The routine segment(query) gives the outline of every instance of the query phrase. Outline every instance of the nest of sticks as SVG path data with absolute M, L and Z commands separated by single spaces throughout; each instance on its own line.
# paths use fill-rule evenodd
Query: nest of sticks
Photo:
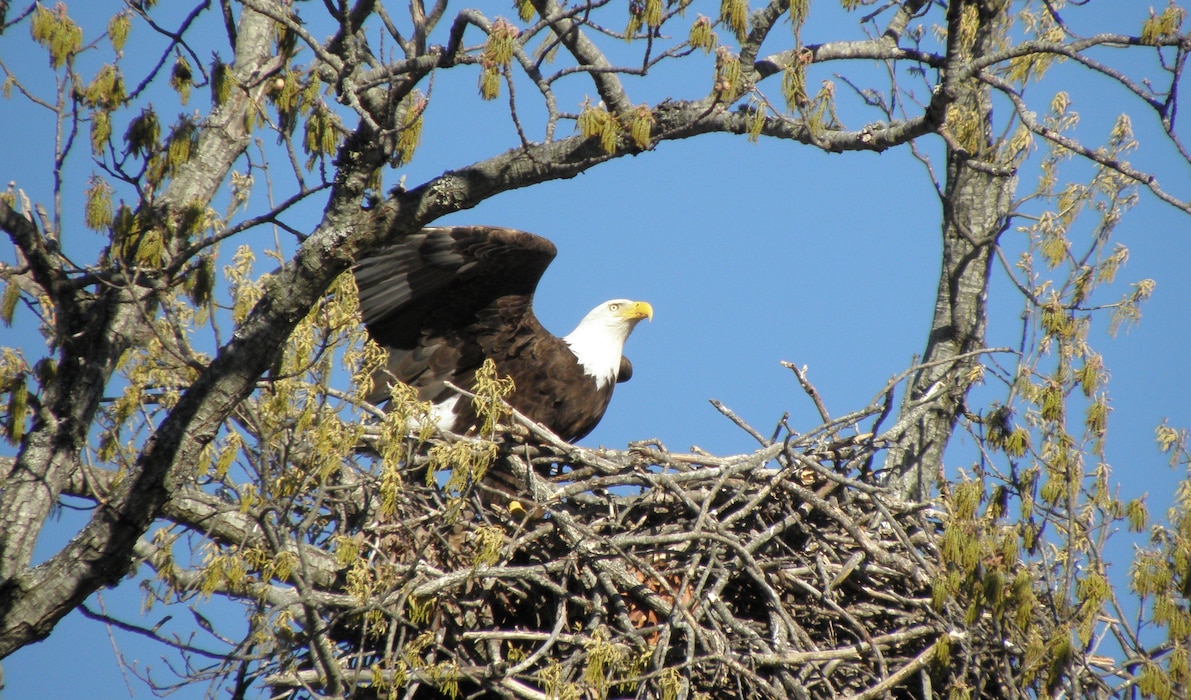
M 938 543 L 946 515 L 924 504 L 900 502 L 869 476 L 877 449 L 866 436 L 845 439 L 825 432 L 766 444 L 754 453 L 731 457 L 669 452 L 656 442 L 635 444 L 625 451 L 591 450 L 548 439 L 501 442 L 482 475 L 453 493 L 442 477 L 426 479 L 429 451 L 425 444 L 403 463 L 400 487 L 389 489 L 391 503 L 357 509 L 354 550 L 327 588 L 319 631 L 307 631 L 265 679 L 278 696 L 324 695 L 335 678 L 335 695 L 352 697 L 662 698 L 834 698 L 935 697 L 943 688 L 967 688 L 973 697 L 1016 697 L 1007 669 L 1020 653 L 979 620 L 965 621 L 962 602 L 932 600 L 932 583 L 943 573 Z M 365 490 L 384 491 L 383 480 L 373 471 Z

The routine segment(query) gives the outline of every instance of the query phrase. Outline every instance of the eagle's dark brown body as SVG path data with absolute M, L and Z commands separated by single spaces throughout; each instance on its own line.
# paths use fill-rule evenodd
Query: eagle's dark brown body
M 477 419 L 468 399 L 459 400 L 446 383 L 471 391 L 475 385 L 475 372 L 487 357 L 493 359 L 499 374 L 511 376 L 516 386 L 509 404 L 570 442 L 585 436 L 596 426 L 608 406 L 615 383 L 627 379 L 632 367 L 619 354 L 624 340 L 644 311 L 616 322 L 626 326 L 615 348 L 615 367 L 609 370 L 611 381 L 599 381 L 571 348 L 582 349 L 577 341 L 556 337 L 544 329 L 532 311 L 534 290 L 557 250 L 550 241 L 532 234 L 503 228 L 475 226 L 425 229 L 396 243 L 376 250 L 358 262 L 355 272 L 363 318 L 372 338 L 390 350 L 389 366 L 374 378 L 373 403 L 385 401 L 394 379 L 416 388 L 420 398 L 439 406 L 439 426 L 457 433 L 467 433 Z M 652 313 L 647 304 L 614 299 L 608 306 L 636 305 Z

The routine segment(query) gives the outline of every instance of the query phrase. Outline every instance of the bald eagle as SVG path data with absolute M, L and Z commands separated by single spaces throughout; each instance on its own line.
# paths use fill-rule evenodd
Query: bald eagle
M 609 403 L 615 384 L 630 379 L 633 366 L 622 354 L 624 344 L 636 324 L 654 314 L 647 302 L 619 299 L 606 301 L 590 311 L 571 333 L 559 339 L 542 326 L 532 311 L 533 296 L 540 278 L 556 254 L 556 247 L 545 238 L 512 229 L 484 226 L 428 227 L 393 244 L 376 249 L 357 262 L 354 270 L 364 324 L 374 341 L 390 350 L 388 365 L 373 376 L 372 404 L 388 399 L 392 383 L 399 380 L 417 390 L 419 399 L 433 404 L 432 417 L 441 429 L 465 434 L 478 422 L 472 404 L 447 384 L 471 391 L 475 385 L 475 373 L 485 359 L 492 358 L 499 374 L 512 377 L 515 388 L 508 400 L 512 406 L 569 442 L 585 437 L 600 421 Z

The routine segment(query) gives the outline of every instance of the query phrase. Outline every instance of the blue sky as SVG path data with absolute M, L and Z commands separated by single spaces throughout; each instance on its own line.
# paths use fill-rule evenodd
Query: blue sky
M 816 427 L 819 416 L 781 360 L 804 364 L 833 416 L 862 407 L 924 347 L 938 274 L 940 206 L 923 167 L 903 148 L 884 153 L 827 154 L 792 143 L 713 136 L 662 144 L 655 151 L 605 164 L 570 180 L 509 192 L 439 223 L 485 223 L 526 229 L 553 239 L 560 253 L 540 285 L 535 309 L 547 328 L 562 335 L 592 306 L 611 297 L 646 299 L 655 306 L 655 321 L 639 326 L 625 348 L 636 369 L 632 382 L 619 386 L 606 417 L 583 444 L 622 447 L 629 441 L 656 437 L 674 451 L 696 446 L 720 454 L 752 450 L 754 441 L 709 406 L 717 398 L 766 434 L 787 411 L 795 430 Z M 1115 240 L 1129 247 L 1131 259 L 1102 301 L 1115 301 L 1130 282 L 1153 277 L 1158 286 L 1139 326 L 1109 339 L 1104 318 L 1092 335 L 1112 376 L 1108 458 L 1124 498 L 1147 494 L 1152 515 L 1164 513 L 1178 478 L 1154 445 L 1154 428 L 1166 418 L 1176 427 L 1191 427 L 1188 303 L 1191 299 L 1191 219 L 1143 193 L 1140 202 L 1117 229 Z M 115 668 L 113 644 L 139 665 L 163 669 L 164 649 L 71 614 L 47 641 L 22 650 L 3 662 L 8 698 L 79 695 L 81 677 L 93 698 L 150 697 L 144 686 Z M 443 171 L 500 153 L 518 143 L 504 97 L 486 104 L 476 97 L 475 71 L 461 70 L 438 76 L 421 147 L 409 167 L 385 175 L 390 186 L 403 174 L 411 187 Z M 0 171 L 37 201 L 48 201 L 53 131 L 46 114 L 15 98 L 0 106 L 0 126 L 22 138 L 0 139 Z M 1081 117 L 1078 134 L 1093 145 L 1103 142 L 1119 110 L 1130 107 L 1122 95 L 1069 66 L 1055 69 Z M 710 84 L 710 59 L 698 58 L 690 65 L 676 64 L 647 79 L 625 81 L 635 102 L 702 96 Z M 103 241 L 80 227 L 81 190 L 94 168 L 81 149 L 69 163 L 65 245 L 87 261 Z M 1153 118 L 1139 113 L 1133 124 L 1143 145 L 1133 161 L 1158 172 L 1160 181 L 1181 197 L 1191 196 L 1187 168 L 1159 148 Z M 989 346 L 1018 345 L 1022 302 L 1001 274 L 990 293 Z M 819 2 L 802 36 L 805 42 L 862 38 L 861 30 L 832 3 Z M 27 28 L 21 27 L 0 36 L 0 58 L 23 78 L 46 74 L 44 54 L 29 47 Z M 1136 32 L 1148 11 L 1142 3 L 1097 3 L 1103 27 Z M 141 596 L 133 581 L 102 596 L 108 610 L 135 617 Z M 80 514 L 65 509 L 44 535 L 44 554 L 71 536 Z M 119 3 L 70 3 L 73 18 L 103 22 Z M 4 331 L 4 343 L 36 349 L 42 341 L 26 326 Z M 290 214 L 286 222 L 306 230 L 316 225 L 321 201 Z M 811 86 L 839 71 L 872 78 L 861 65 L 816 68 Z M 1114 575 L 1126 571 L 1131 541 L 1121 536 L 1114 548 Z M 560 97 L 560 108 L 577 111 L 584 92 L 576 80 Z M 948 465 L 961 468 L 972 459 L 959 432 Z M 849 128 L 877 119 L 873 114 L 842 112 Z M 927 138 L 922 144 L 942 172 L 940 144 Z M 1010 231 L 1002 241 L 1010 250 L 1020 249 L 1024 236 Z M 1033 96 L 1043 111 L 1054 89 L 1045 85 Z M 184 611 L 172 611 L 179 632 L 190 627 Z M 527 128 L 532 128 L 531 99 L 522 91 Z M 1018 194 L 1031 188 L 1035 172 L 1025 170 Z M 258 212 L 266 205 L 261 186 L 251 206 Z M 504 2 L 485 12 L 512 16 Z M 201 686 L 172 697 L 202 697 Z M 1148 57 L 1130 68 L 1153 70 Z M 187 109 L 203 108 L 204 92 Z M 777 98 L 777 84 L 762 88 Z M 133 38 L 148 36 L 138 25 Z

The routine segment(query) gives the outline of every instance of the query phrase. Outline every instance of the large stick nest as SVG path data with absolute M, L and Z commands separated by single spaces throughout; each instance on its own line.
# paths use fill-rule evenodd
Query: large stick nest
M 944 573 L 938 543 L 946 514 L 894 498 L 868 476 L 877 448 L 863 437 L 844 440 L 823 434 L 766 445 L 753 454 L 725 458 L 669 452 L 657 443 L 636 444 L 626 451 L 589 450 L 555 442 L 547 447 L 505 441 L 482 478 L 452 497 L 441 476 L 427 480 L 424 447 L 403 466 L 403 478 L 386 512 L 363 527 L 320 609 L 330 616 L 309 629 L 267 680 L 278 693 L 367 697 L 497 696 L 530 698 L 645 697 L 827 698 L 926 697 L 960 687 L 975 697 L 1015 697 L 1020 653 L 987 619 L 965 620 L 963 601 L 932 602 L 932 583 Z

